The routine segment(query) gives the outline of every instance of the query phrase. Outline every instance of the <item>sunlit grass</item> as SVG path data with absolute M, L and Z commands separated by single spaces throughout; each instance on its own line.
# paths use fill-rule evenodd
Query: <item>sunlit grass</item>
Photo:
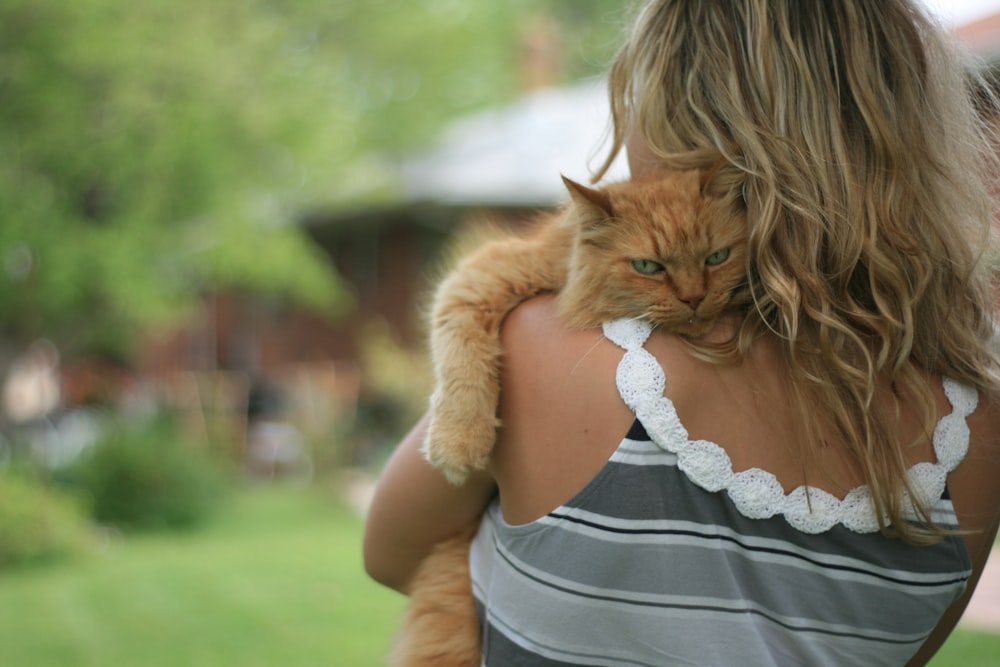
M 970 631 L 960 628 L 952 634 L 936 656 L 929 664 L 932 667 L 995 667 L 1000 664 L 1000 634 L 992 634 Z
M 252 666 L 338 665 L 362 667 L 380 665 L 404 600 L 365 579 L 360 562 L 360 522 L 353 514 L 313 492 L 265 489 L 241 496 L 219 522 L 193 535 L 132 538 L 118 541 L 90 561 L 0 575 L 0 665 L 31 667 L 144 666 Z

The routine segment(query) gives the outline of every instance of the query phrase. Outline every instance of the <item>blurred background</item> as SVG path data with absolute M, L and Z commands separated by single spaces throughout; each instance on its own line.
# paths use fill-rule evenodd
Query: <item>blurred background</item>
M 602 76 L 620 41 L 625 3 L 609 0 L 250 0 L 245 2 L 177 0 L 0 0 L 0 665 L 380 665 L 404 600 L 366 581 L 360 565 L 360 519 L 371 480 L 397 439 L 423 411 L 430 381 L 425 358 L 422 306 L 454 243 L 487 217 L 512 225 L 563 200 L 560 172 L 583 181 L 599 163 L 607 120 Z M 1000 5 L 963 8 L 955 3 L 934 3 L 943 20 L 986 62 L 1000 57 Z M 988 623 L 962 630 L 938 664 L 996 664 L 1000 641 Z

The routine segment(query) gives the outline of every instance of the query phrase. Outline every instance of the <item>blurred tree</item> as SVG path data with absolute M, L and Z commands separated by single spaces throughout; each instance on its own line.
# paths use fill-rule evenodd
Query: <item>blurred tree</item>
M 601 71 L 615 40 L 621 3 L 608 0 L 561 2 L 469 0 L 144 0 L 135 4 L 112 0 L 0 0 L 0 337 L 25 342 L 44 334 L 66 350 L 127 353 L 137 325 L 168 321 L 205 290 L 234 286 L 281 295 L 331 313 L 344 301 L 334 270 L 291 224 L 300 210 L 392 195 L 393 181 L 385 156 L 426 142 L 449 116 L 511 98 L 518 91 L 520 33 L 525 12 L 549 11 L 561 23 L 567 78 Z

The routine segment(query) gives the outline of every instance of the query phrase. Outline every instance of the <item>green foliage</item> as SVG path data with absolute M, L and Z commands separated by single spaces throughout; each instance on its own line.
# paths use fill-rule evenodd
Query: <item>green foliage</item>
M 325 52 L 329 58 L 332 89 L 338 92 L 336 119 L 362 152 L 392 152 L 411 149 L 430 140 L 448 118 L 508 101 L 524 90 L 524 34 L 539 17 L 551 17 L 558 27 L 557 44 L 562 71 L 559 83 L 604 73 L 619 42 L 623 4 L 617 0 L 505 0 L 379 0 L 330 3 L 298 2 L 302 32 L 315 52 Z
M 616 41 L 622 3 L 609 1 L 379 0 L 331 3 L 326 0 L 251 0 L 244 2 L 79 0 L 1 0 L 0 5 L 0 211 L 0 336 L 29 341 L 44 335 L 66 352 L 103 351 L 128 355 L 136 327 L 177 317 L 201 291 L 227 287 L 248 288 L 282 296 L 333 314 L 346 302 L 335 273 L 325 258 L 309 248 L 292 222 L 305 210 L 392 195 L 394 184 L 391 157 L 424 144 L 452 116 L 508 100 L 519 92 L 525 16 L 548 12 L 560 24 L 565 77 L 575 78 L 603 71 Z
M 127 530 L 186 529 L 194 527 L 206 519 L 224 494 L 228 483 L 222 467 L 202 446 L 185 442 L 170 419 L 160 418 L 139 426 L 119 426 L 94 445 L 64 476 L 64 480 L 77 487 L 89 500 L 94 521 Z
M 0 473 L 0 570 L 23 565 L 58 560 L 81 554 L 88 549 L 90 538 L 89 523 L 77 505 L 67 496 L 24 475 L 6 471 Z
M 7 157 L 0 166 L 0 301 L 0 326 L 7 334 L 28 340 L 45 333 L 64 349 L 124 351 L 136 326 L 164 321 L 179 314 L 200 291 L 229 286 L 261 288 L 331 312 L 343 299 L 335 273 L 320 253 L 311 252 L 291 221 L 310 193 L 329 187 L 331 171 L 323 166 L 323 155 L 343 151 L 345 139 L 330 126 L 325 95 L 318 91 L 319 62 L 298 62 L 285 16 L 272 17 L 265 3 L 215 3 L 157 0 L 131 4 L 108 0 L 67 3 L 54 0 L 8 0 L 0 5 L 0 152 Z

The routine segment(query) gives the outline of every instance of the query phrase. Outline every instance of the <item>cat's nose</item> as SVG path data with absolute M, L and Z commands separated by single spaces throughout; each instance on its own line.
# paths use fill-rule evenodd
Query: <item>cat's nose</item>
M 697 294 L 679 295 L 679 300 L 688 305 L 693 310 L 697 310 L 697 308 L 704 299 L 705 294 Z

